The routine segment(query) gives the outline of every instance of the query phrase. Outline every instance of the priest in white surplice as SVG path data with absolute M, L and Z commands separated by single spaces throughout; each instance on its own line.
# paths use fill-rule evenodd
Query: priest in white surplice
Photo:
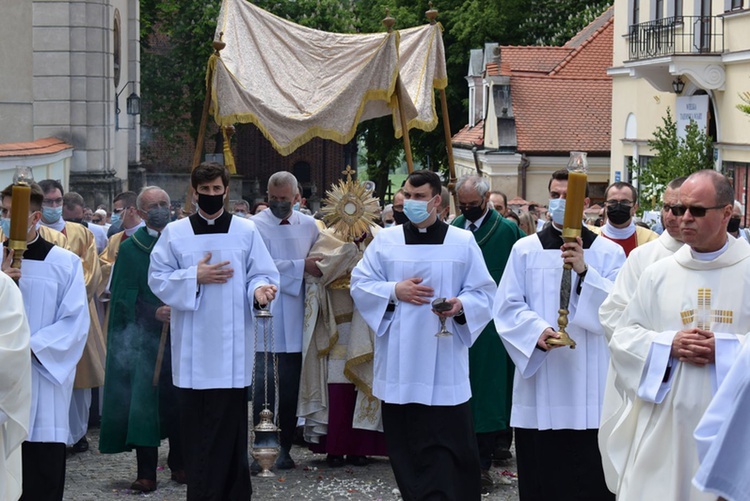
M 302 361 L 302 346 L 305 293 L 304 273 L 320 278 L 321 272 L 315 263 L 322 258 L 307 256 L 318 237 L 319 231 L 314 219 L 292 208 L 299 205 L 301 197 L 299 192 L 297 179 L 288 171 L 279 171 L 270 176 L 267 186 L 269 207 L 252 218 L 279 272 L 281 282 L 279 299 L 271 303 L 274 341 L 273 352 L 277 354 L 279 382 L 279 401 L 278 414 L 281 450 L 275 466 L 281 469 L 294 468 L 294 462 L 290 455 L 297 419 L 297 407 Z M 258 423 L 265 398 L 264 386 L 260 383 L 253 389 L 254 409 L 254 423 Z M 263 381 L 263 344 L 258 342 L 256 361 L 256 381 Z M 269 392 L 269 409 L 274 409 L 273 392 Z M 269 380 L 273 380 L 272 367 L 269 363 Z
M 468 371 L 468 350 L 489 321 L 495 284 L 486 267 L 480 250 L 471 233 L 438 221 L 436 213 L 441 201 L 441 182 L 434 172 L 423 170 L 409 174 L 403 189 L 405 198 L 404 211 L 411 222 L 380 231 L 367 248 L 362 259 L 352 271 L 351 292 L 356 306 L 375 334 L 373 394 L 382 400 L 383 425 L 392 466 L 402 497 L 407 500 L 432 498 L 474 500 L 480 499 L 480 466 L 469 401 L 471 395 Z M 435 337 L 440 328 L 438 317 L 429 305 L 438 297 L 446 297 L 452 308 L 443 314 L 450 336 Z
M 494 317 L 496 328 L 516 367 L 510 425 L 515 429 L 520 495 L 522 499 L 599 500 L 612 498 L 605 484 L 596 440 L 608 363 L 606 339 L 598 317 L 599 307 L 610 291 L 617 274 L 625 259 L 623 249 L 614 242 L 596 235 L 584 225 L 578 242 L 563 243 L 561 235 L 568 181 L 568 170 L 553 172 L 549 187 L 552 222 L 541 231 L 520 240 L 514 245 L 495 298 Z M 563 262 L 573 265 L 567 332 L 577 344 L 575 350 L 564 347 L 552 348 L 545 342 L 548 337 L 556 337 Z
M 726 225 L 731 215 L 734 198 L 733 188 L 725 176 L 710 170 L 693 173 L 681 187 L 676 212 L 683 215 L 680 226 L 685 245 L 673 255 L 648 267 L 641 276 L 637 289 L 616 328 L 609 345 L 618 388 L 625 400 L 613 417 L 616 421 L 609 436 L 599 438 L 612 470 L 607 472 L 608 484 L 615 487 L 619 500 L 661 499 L 708 500 L 716 497 L 699 491 L 690 482 L 698 467 L 698 457 L 692 438 L 696 425 L 733 361 L 744 337 L 750 328 L 750 311 L 746 306 L 750 300 L 750 246 L 742 239 L 727 238 Z M 612 415 L 613 411 L 605 407 L 603 415 Z
M 750 501 L 750 456 L 747 451 L 750 446 L 750 361 L 750 343 L 746 342 L 710 404 L 694 433 L 700 461 L 700 466 L 693 480 L 693 484 L 702 491 L 712 493 L 728 501 Z
M 195 168 L 190 176 L 199 210 L 192 216 L 166 225 L 152 251 L 148 283 L 154 294 L 171 308 L 171 337 L 173 381 L 178 388 L 182 434 L 186 439 L 184 454 L 188 484 L 187 499 L 236 500 L 250 499 L 251 489 L 247 447 L 248 443 L 247 387 L 251 385 L 254 355 L 253 304 L 264 305 L 275 296 L 278 273 L 254 224 L 250 220 L 233 216 L 224 210 L 224 200 L 228 194 L 229 175 L 225 167 L 213 162 L 206 162 Z
M 31 406 L 29 436 L 22 446 L 23 476 L 23 499 L 33 501 L 62 500 L 65 480 L 66 443 L 69 432 L 69 410 L 77 364 L 85 346 L 89 323 L 88 301 L 80 257 L 45 240 L 37 232 L 36 226 L 40 219 L 44 195 L 38 185 L 32 183 L 27 246 L 20 270 L 3 268 L 4 273 L 18 280 L 30 328 L 30 344 L 32 361 L 31 384 Z M 2 192 L 3 211 L 10 211 L 12 200 L 12 190 L 10 186 Z
M 618 275 L 613 289 L 599 311 L 599 316 L 607 338 L 610 339 L 624 311 L 635 293 L 640 277 L 647 267 L 657 261 L 673 255 L 683 244 L 679 226 L 681 217 L 672 212 L 672 207 L 678 205 L 679 189 L 687 177 L 680 177 L 668 183 L 662 198 L 661 220 L 664 230 L 658 239 L 638 247 L 632 251 Z M 603 408 L 607 409 L 608 414 L 602 414 L 599 433 L 600 451 L 606 450 L 606 441 L 617 421 L 620 407 L 625 404 L 623 393 L 616 384 L 616 374 L 610 361 L 604 396 Z M 613 491 L 616 489 L 614 468 L 610 462 L 607 454 L 603 454 L 602 459 L 606 479 L 614 481 L 607 486 Z
M 15 283 L 4 273 L 0 272 L 0 499 L 11 501 L 17 500 L 21 494 L 22 481 L 21 472 L 21 444 L 28 437 L 31 394 L 31 360 L 29 348 L 29 339 L 30 333 L 21 293 Z M 10 266 L 8 260 L 3 267 Z

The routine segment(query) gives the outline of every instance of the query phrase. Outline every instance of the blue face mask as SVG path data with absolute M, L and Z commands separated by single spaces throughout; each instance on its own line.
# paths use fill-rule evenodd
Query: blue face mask
M 121 214 L 119 213 L 113 213 L 110 218 L 111 224 L 112 226 L 116 226 L 120 223 L 121 219 Z
M 10 232 L 10 218 L 3 218 L 1 219 L 0 220 L 0 228 L 2 229 L 3 235 L 7 238 L 9 238 Z
M 565 207 L 565 199 L 560 198 L 556 199 L 549 199 L 548 211 L 550 212 L 553 222 L 559 226 L 562 226 L 564 221 Z
M 415 224 L 419 224 L 429 218 L 432 211 L 427 211 L 428 203 L 436 197 L 434 197 L 427 201 L 419 201 L 411 199 L 405 200 L 404 205 L 404 213 L 411 222 Z
M 42 211 L 43 221 L 49 224 L 56 223 L 61 218 L 62 214 L 62 206 L 58 207 L 42 207 Z
M 298 211 L 300 210 L 301 204 L 302 203 L 298 202 L 293 205 L 293 210 Z

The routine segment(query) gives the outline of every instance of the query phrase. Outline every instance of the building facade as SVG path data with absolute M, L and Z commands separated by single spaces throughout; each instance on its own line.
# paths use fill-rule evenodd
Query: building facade
M 562 47 L 536 46 L 499 46 L 493 43 L 472 51 L 467 79 L 469 90 L 469 123 L 452 138 L 457 175 L 481 172 L 488 179 L 493 190 L 501 190 L 511 199 L 517 196 L 527 201 L 547 205 L 548 183 L 552 172 L 566 167 L 571 150 L 588 152 L 591 197 L 593 202 L 601 201 L 610 176 L 610 147 L 612 80 L 606 73 L 612 62 L 613 9 L 610 8 Z
M 37 180 L 53 174 L 67 189 L 80 192 L 89 204 L 110 203 L 114 195 L 127 187 L 128 166 L 140 162 L 139 85 L 139 0 L 88 0 L 84 1 L 38 0 L 5 0 L 0 18 L 0 33 L 3 41 L 0 58 L 0 144 L 11 150 L 25 151 L 23 163 L 32 166 Z M 36 142 L 54 138 L 72 146 L 72 154 L 61 163 L 59 157 L 29 154 Z M 5 163 L 0 157 L 0 178 L 6 178 L 20 160 L 15 157 L 6 157 Z
M 750 168 L 750 137 L 747 132 L 750 118 L 736 108 L 742 101 L 739 94 L 750 91 L 750 8 L 748 0 L 616 0 L 614 7 L 614 33 L 613 66 L 608 72 L 613 79 L 612 138 L 612 161 L 611 178 L 637 182 L 637 169 L 647 167 L 648 159 L 654 155 L 647 143 L 669 108 L 680 129 L 692 118 L 698 122 L 714 140 L 715 168 L 734 178 L 736 197 L 746 206 L 748 202 L 748 172 Z

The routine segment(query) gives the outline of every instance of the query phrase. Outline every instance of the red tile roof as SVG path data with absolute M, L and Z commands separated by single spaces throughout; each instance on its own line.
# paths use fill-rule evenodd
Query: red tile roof
M 613 10 L 610 8 L 580 32 L 563 47 L 530 47 L 500 46 L 500 62 L 488 63 L 487 76 L 510 75 L 511 97 L 516 126 L 518 152 L 538 154 L 557 154 L 579 149 L 594 154 L 608 154 L 610 150 L 612 86 L 611 79 L 605 72 L 612 65 L 613 31 Z M 453 143 L 459 147 L 483 146 L 483 136 L 476 131 L 480 124 L 470 130 L 466 126 L 454 136 Z
M 553 70 L 563 59 L 574 51 L 574 49 L 563 47 L 523 46 L 502 46 L 500 49 L 501 59 L 502 63 L 508 63 L 512 73 L 539 73 L 546 74 Z
M 468 148 L 472 148 L 474 146 L 482 147 L 484 140 L 484 121 L 482 120 L 472 127 L 468 125 L 464 126 L 461 130 L 452 137 L 452 143 L 457 146 Z
M 57 153 L 64 150 L 73 149 L 73 146 L 57 138 L 45 138 L 36 140 L 32 142 L 24 142 L 0 144 L 0 157 L 33 156 Z
M 526 153 L 545 154 L 578 150 L 590 152 L 590 154 L 610 152 L 611 108 L 612 85 L 610 79 L 575 79 L 571 78 L 514 76 L 511 80 L 511 84 L 518 142 L 518 151 Z

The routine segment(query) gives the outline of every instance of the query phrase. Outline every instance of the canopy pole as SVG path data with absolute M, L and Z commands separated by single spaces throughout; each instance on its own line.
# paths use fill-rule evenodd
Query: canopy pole
M 444 131 L 446 147 L 446 151 L 448 159 L 450 177 L 448 187 L 454 198 L 454 203 L 458 206 L 457 194 L 455 188 L 457 180 L 456 176 L 453 152 L 449 118 L 445 88 L 439 90 L 441 102 L 442 119 Z M 429 4 L 430 9 L 424 12 L 431 25 L 436 24 L 436 20 L 439 12 L 434 8 L 431 0 Z
M 210 65 L 207 71 L 206 88 L 206 92 L 196 144 L 191 168 L 191 172 L 200 165 L 203 151 L 212 92 L 212 84 L 213 76 L 212 65 Z M 188 187 L 184 207 L 185 212 L 189 213 L 193 212 L 193 190 L 192 183 L 188 183 Z M 218 40 L 213 41 L 214 54 L 210 57 L 220 58 L 220 51 L 227 45 L 220 39 L 224 36 L 222 31 Z
M 399 75 L 396 82 L 396 97 L 398 110 L 400 118 L 400 122 L 402 130 L 402 137 L 404 146 L 405 156 L 409 173 L 414 172 L 413 160 L 407 123 L 401 92 L 402 85 L 401 80 Z M 382 20 L 382 24 L 386 27 L 388 34 L 392 33 L 395 22 L 394 18 L 390 16 L 390 10 L 386 7 L 386 17 Z

